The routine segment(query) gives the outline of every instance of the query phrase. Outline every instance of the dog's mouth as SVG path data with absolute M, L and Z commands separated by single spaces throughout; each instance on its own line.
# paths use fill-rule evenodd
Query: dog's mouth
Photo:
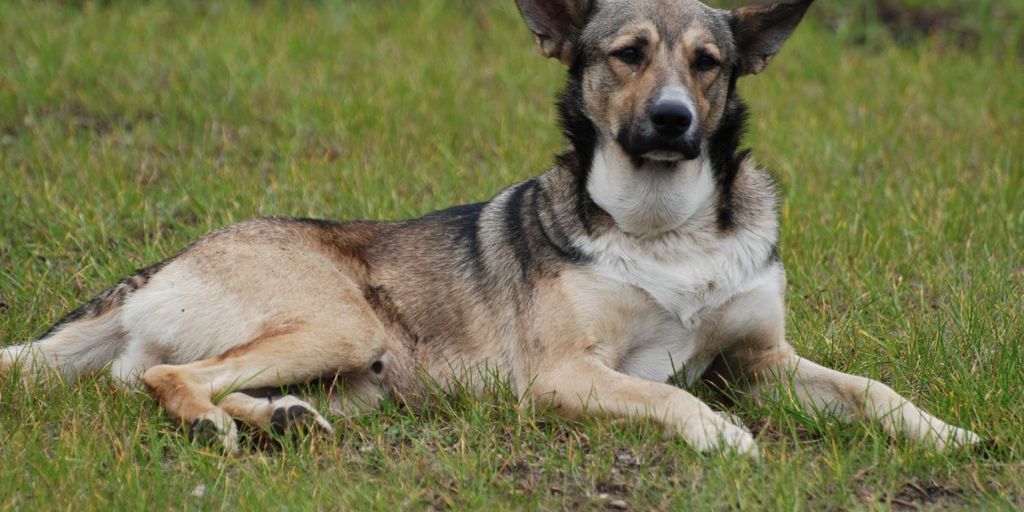
M 682 152 L 666 150 L 654 150 L 641 155 L 641 159 L 663 163 L 672 163 L 688 159 Z
M 664 167 L 673 167 L 673 164 L 698 159 L 701 153 L 701 146 L 699 138 L 695 137 L 685 136 L 670 139 L 654 135 L 641 134 L 622 129 L 616 138 L 617 142 L 626 154 L 636 163 L 640 165 L 647 164 Z

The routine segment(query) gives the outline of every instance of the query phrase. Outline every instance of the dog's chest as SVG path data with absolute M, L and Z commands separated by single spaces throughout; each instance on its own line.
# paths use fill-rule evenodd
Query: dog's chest
M 590 273 L 595 289 L 585 301 L 590 303 L 584 308 L 608 362 L 627 374 L 662 381 L 682 370 L 690 381 L 699 376 L 718 352 L 715 341 L 700 335 L 702 324 L 733 297 L 756 288 L 772 277 L 765 264 L 769 258 L 771 249 L 770 241 L 752 238 L 719 239 L 709 235 L 681 237 L 660 243 L 647 243 L 626 238 L 611 238 L 595 245 Z

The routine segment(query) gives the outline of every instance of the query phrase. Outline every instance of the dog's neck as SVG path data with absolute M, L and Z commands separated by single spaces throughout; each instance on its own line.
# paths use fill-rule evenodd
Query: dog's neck
M 617 228 L 631 235 L 644 238 L 657 236 L 675 230 L 702 219 L 714 220 L 716 185 L 710 161 L 705 155 L 691 161 L 682 161 L 674 164 L 648 163 L 639 166 L 616 147 L 606 145 L 595 150 L 585 189 L 592 201 L 612 218 Z

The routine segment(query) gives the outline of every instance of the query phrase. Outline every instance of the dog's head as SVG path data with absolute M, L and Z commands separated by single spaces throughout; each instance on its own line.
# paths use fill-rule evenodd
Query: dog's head
M 574 145 L 593 144 L 620 149 L 635 165 L 674 168 L 678 162 L 693 160 L 708 151 L 708 142 L 715 135 L 726 115 L 737 77 L 761 72 L 799 23 L 812 0 L 790 0 L 727 11 L 712 8 L 694 0 L 516 0 L 520 10 L 543 55 L 558 59 L 570 67 L 570 84 L 562 99 L 562 115 L 567 133 Z

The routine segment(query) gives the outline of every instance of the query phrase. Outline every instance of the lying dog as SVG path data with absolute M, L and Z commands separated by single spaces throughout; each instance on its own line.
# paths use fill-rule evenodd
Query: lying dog
M 127 385 L 141 380 L 173 417 L 233 449 L 237 446 L 236 418 L 265 428 L 286 428 L 302 423 L 331 430 L 328 421 L 296 395 L 257 397 L 256 390 L 327 378 L 335 381 L 337 407 L 372 408 L 385 394 L 414 405 L 424 397 L 424 381 L 461 382 L 479 390 L 494 370 L 520 395 L 570 418 L 584 414 L 651 418 L 702 450 L 724 448 L 756 456 L 756 442 L 744 427 L 666 380 L 679 372 L 690 383 L 712 372 L 727 382 L 757 391 L 787 384 L 808 410 L 828 409 L 847 419 L 878 420 L 889 434 L 903 434 L 941 449 L 975 443 L 978 436 L 928 415 L 881 383 L 827 369 L 797 356 L 784 338 L 784 271 L 778 253 L 777 195 L 772 181 L 739 147 L 747 112 L 736 90 L 737 79 L 763 71 L 799 23 L 812 0 L 793 0 L 723 12 L 692 0 L 518 0 L 518 6 L 542 53 L 568 66 L 568 83 L 559 100 L 561 124 L 570 145 L 547 174 L 506 189 L 489 202 L 452 208 L 410 221 L 338 223 L 314 220 L 273 218 L 242 222 L 207 236 L 174 257 L 127 278 L 64 318 L 37 342 L 3 349 L 0 375 L 21 366 L 21 380 L 31 381 L 46 367 L 72 375 L 109 369 Z

